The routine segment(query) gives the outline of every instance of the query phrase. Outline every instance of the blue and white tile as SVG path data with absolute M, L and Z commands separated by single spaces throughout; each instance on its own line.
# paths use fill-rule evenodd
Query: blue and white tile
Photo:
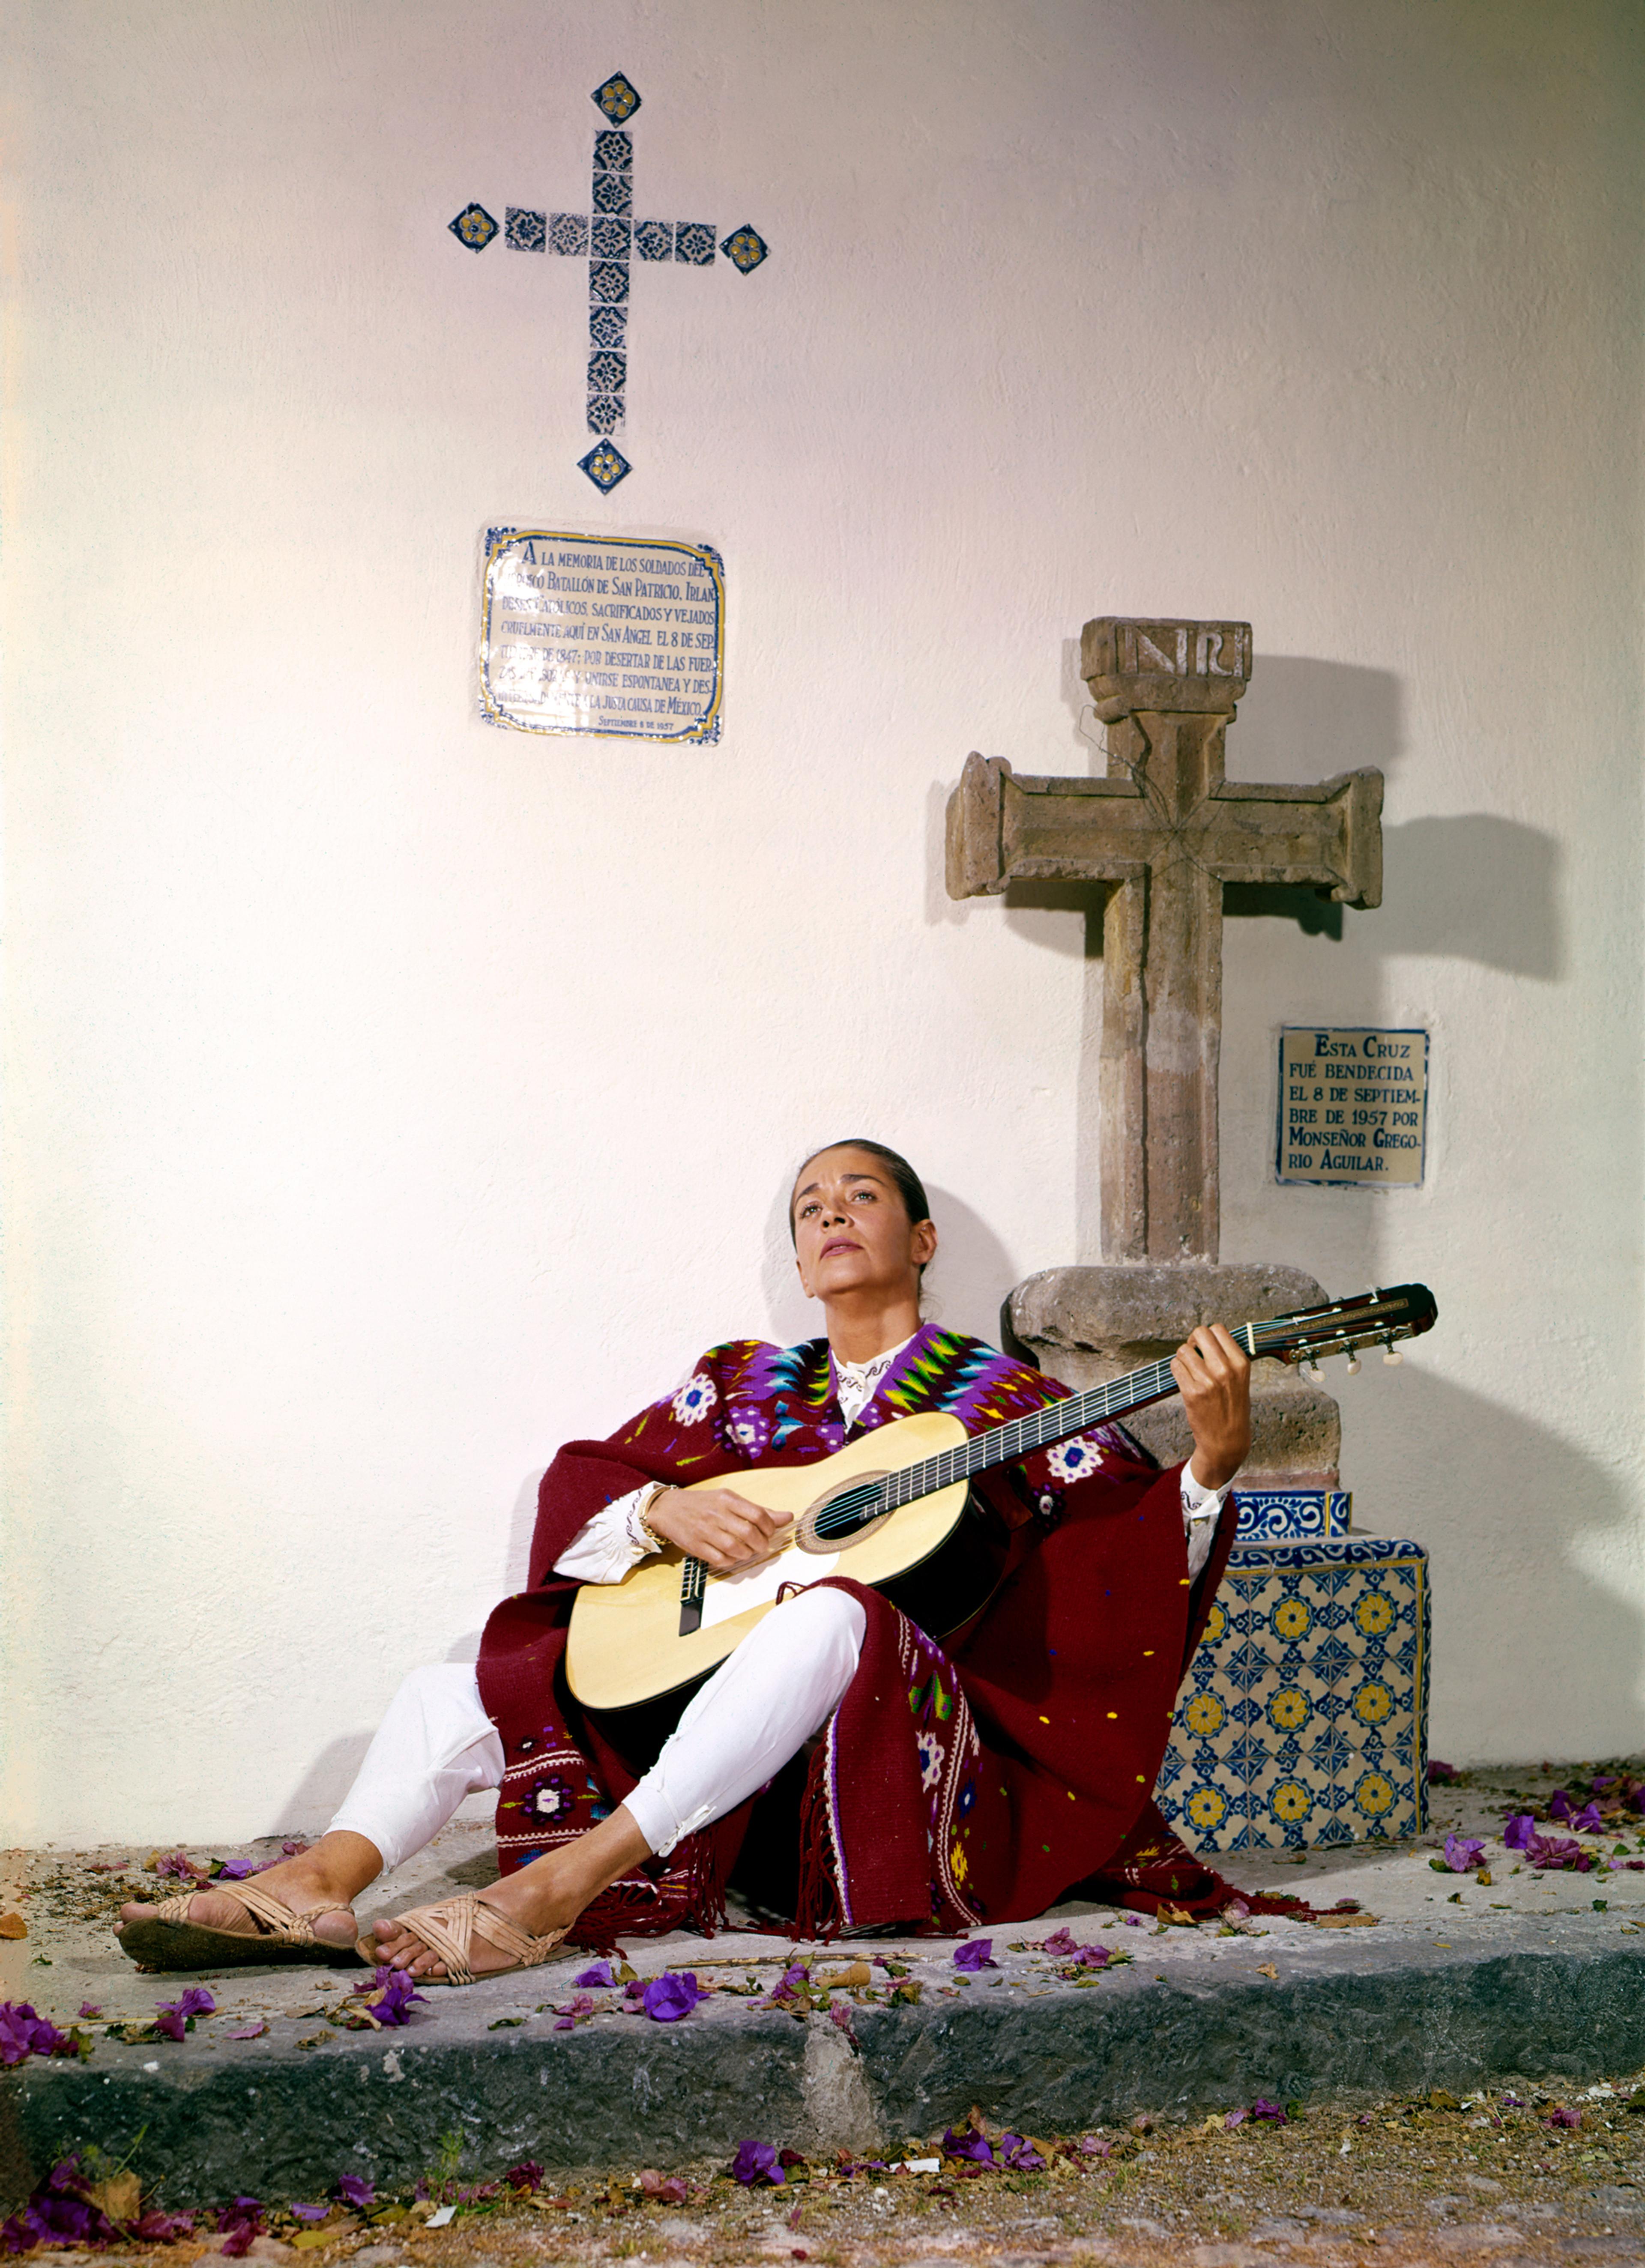
M 1428 1603 L 1426 1557 L 1420 1546 L 1397 1538 L 1344 1538 L 1236 1546 L 1205 1637 L 1188 1670 L 1158 1791 L 1162 1811 L 1187 1840 L 1213 1851 L 1270 1850 L 1415 1835 L 1426 1823 Z

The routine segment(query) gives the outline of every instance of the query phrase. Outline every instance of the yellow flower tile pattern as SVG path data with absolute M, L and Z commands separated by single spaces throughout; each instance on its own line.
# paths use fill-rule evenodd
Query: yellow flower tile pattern
M 1427 1742 L 1430 1613 L 1427 1553 L 1416 1543 L 1387 1537 L 1339 1536 L 1280 1543 L 1236 1543 L 1202 1643 L 1189 1668 L 1155 1793 L 1164 1817 L 1194 1847 L 1220 1852 L 1272 1850 L 1411 1837 L 1427 1828 Z

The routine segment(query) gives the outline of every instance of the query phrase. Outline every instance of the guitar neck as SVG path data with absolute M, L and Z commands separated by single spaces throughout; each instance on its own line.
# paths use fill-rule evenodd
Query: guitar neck
M 1178 1389 L 1167 1358 L 1086 1391 L 1057 1401 L 889 1476 L 884 1484 L 888 1507 L 896 1508 L 960 1481 L 1170 1395 Z M 1253 1359 L 1264 1350 L 1262 1327 L 1247 1323 L 1233 1330 L 1232 1336 Z

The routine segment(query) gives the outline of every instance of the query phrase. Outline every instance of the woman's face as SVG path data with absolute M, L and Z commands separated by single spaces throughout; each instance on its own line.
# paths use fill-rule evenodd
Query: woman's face
M 824 1300 L 860 1292 L 918 1292 L 918 1269 L 936 1252 L 936 1232 L 931 1221 L 911 1225 L 903 1198 L 884 1162 L 869 1152 L 846 1145 L 820 1152 L 802 1168 L 793 1202 L 797 1264 L 804 1292 Z

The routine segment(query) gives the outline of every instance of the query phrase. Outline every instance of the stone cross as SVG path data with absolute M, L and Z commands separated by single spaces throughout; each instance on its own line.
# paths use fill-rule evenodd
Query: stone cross
M 505 241 L 511 249 L 585 259 L 588 261 L 589 351 L 586 371 L 586 420 L 589 431 L 601 438 L 578 463 L 593 482 L 607 494 L 633 468 L 610 438 L 624 423 L 627 367 L 627 327 L 631 259 L 713 267 L 718 233 L 713 223 L 634 219 L 633 137 L 626 128 L 642 99 L 631 82 L 617 71 L 591 96 L 609 125 L 595 134 L 588 214 L 505 207 Z M 498 222 L 482 205 L 473 202 L 447 224 L 454 236 L 469 250 L 482 253 L 499 232 Z M 770 247 L 750 224 L 743 224 L 717 247 L 741 274 L 749 274 L 768 258 Z
M 1381 772 L 1365 769 L 1311 786 L 1246 784 L 1224 779 L 1224 736 L 1251 674 L 1250 624 L 1100 618 L 1084 625 L 1081 669 L 1109 736 L 1106 778 L 1014 776 L 1008 762 L 972 754 L 948 806 L 948 888 L 952 898 L 1002 893 L 1013 880 L 1073 878 L 1108 886 L 1103 917 L 1104 1003 L 1099 1079 L 1100 1210 L 1106 1261 L 1215 1262 L 1219 1248 L 1218 1076 L 1221 1012 L 1222 887 L 1225 882 L 1314 885 L 1341 902 L 1370 908 L 1381 902 Z

